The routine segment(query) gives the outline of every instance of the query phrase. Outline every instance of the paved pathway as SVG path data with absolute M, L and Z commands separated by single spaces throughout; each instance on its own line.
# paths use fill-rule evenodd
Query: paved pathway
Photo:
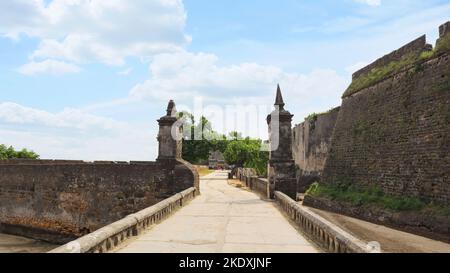
M 150 229 L 142 235 L 123 244 L 117 251 L 123 253 L 256 253 L 278 252 L 283 253 L 305 253 L 318 252 L 318 249 L 311 244 L 292 226 L 276 207 L 274 203 L 261 200 L 256 194 L 230 186 L 227 182 L 227 172 L 216 172 L 201 179 L 201 190 L 202 194 L 185 207 L 160 224 Z

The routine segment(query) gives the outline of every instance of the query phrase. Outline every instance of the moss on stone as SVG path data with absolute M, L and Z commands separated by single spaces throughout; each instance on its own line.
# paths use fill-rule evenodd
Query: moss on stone
M 428 203 L 418 198 L 412 197 L 404 197 L 389 195 L 385 194 L 381 188 L 377 186 L 365 187 L 356 187 L 355 185 L 345 181 L 337 181 L 330 185 L 324 185 L 316 182 L 311 185 L 306 194 L 313 197 L 321 197 L 343 202 L 347 202 L 355 206 L 365 206 L 372 205 L 393 211 L 428 211 L 438 215 L 450 216 L 450 208 L 436 205 L 437 204 Z
M 430 51 L 425 51 L 420 54 L 419 59 L 422 60 L 426 60 L 432 58 L 435 54 L 434 50 Z
M 362 89 L 366 88 L 373 85 L 390 76 L 399 72 L 403 69 L 412 65 L 419 60 L 419 56 L 416 54 L 407 54 L 402 58 L 398 61 L 393 61 L 386 65 L 381 67 L 376 67 L 366 74 L 359 77 L 353 80 L 351 84 L 344 94 L 342 98 L 348 97 L 356 93 Z
M 449 34 L 439 39 L 434 49 L 429 51 L 424 51 L 419 54 L 415 53 L 406 54 L 405 56 L 398 61 L 393 61 L 386 65 L 381 67 L 377 67 L 373 69 L 366 74 L 360 76 L 353 80 L 351 84 L 344 94 L 343 98 L 349 97 L 363 89 L 371 86 L 385 79 L 390 76 L 400 72 L 406 68 L 414 66 L 415 68 L 415 72 L 419 72 L 423 71 L 422 63 L 438 56 L 443 53 L 450 52 L 450 34 Z
M 435 49 L 433 51 L 436 53 L 450 52 L 450 34 L 447 34 L 447 35 L 441 38 L 437 41 Z
M 315 122 L 318 118 L 319 115 L 321 115 L 317 113 L 313 113 L 309 115 L 305 118 L 305 121 L 311 121 Z
M 309 122 L 311 132 L 312 131 L 315 129 L 315 125 L 318 119 L 318 116 L 321 114 L 313 113 L 311 114 L 305 118 L 305 121 Z

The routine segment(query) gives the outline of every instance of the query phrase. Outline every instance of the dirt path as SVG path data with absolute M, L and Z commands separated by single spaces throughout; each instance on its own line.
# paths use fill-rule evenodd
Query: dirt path
M 3 234 L 0 233 L 0 253 L 41 253 L 46 252 L 59 246 L 22 237 L 15 236 Z
M 382 252 L 403 253 L 450 253 L 450 244 L 430 239 L 379 225 L 353 218 L 308 207 L 310 209 L 321 216 L 337 225 L 341 228 L 364 241 L 369 242 L 375 241 L 380 243 Z

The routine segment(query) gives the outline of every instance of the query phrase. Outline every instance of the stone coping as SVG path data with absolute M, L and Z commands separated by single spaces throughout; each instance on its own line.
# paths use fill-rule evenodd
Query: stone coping
M 3 165 L 154 165 L 158 165 L 158 162 L 152 161 L 94 161 L 70 160 L 58 160 L 44 159 L 34 160 L 28 159 L 30 160 L 24 159 L 14 159 L 10 160 L 0 160 L 0 166 Z
M 237 168 L 236 171 L 236 178 L 242 182 L 243 182 L 245 186 L 249 188 L 249 189 L 258 193 L 267 198 L 269 197 L 269 182 L 267 178 L 261 178 L 257 176 L 256 177 L 256 172 L 254 169 L 248 168 Z
M 328 252 L 341 253 L 371 253 L 380 251 L 376 244 L 373 245 L 365 243 L 317 214 L 306 208 L 282 192 L 276 191 L 274 195 L 275 200 L 280 206 L 302 231 L 313 241 Z M 268 197 L 269 187 L 269 183 L 267 179 L 259 178 L 256 176 L 251 176 L 252 172 L 242 168 L 238 168 L 236 174 L 237 178 L 253 191 Z
M 275 200 L 300 229 L 312 240 L 329 252 L 338 253 L 368 253 L 379 252 L 375 245 L 373 246 L 365 244 L 365 243 L 327 220 L 308 209 L 303 207 L 298 203 L 283 193 L 276 191 L 275 194 Z
M 126 217 L 85 236 L 50 251 L 49 253 L 102 253 L 107 252 L 116 247 L 129 238 L 139 235 L 151 226 L 161 222 L 177 210 L 196 197 L 198 191 L 193 187 L 166 199 L 155 205 Z

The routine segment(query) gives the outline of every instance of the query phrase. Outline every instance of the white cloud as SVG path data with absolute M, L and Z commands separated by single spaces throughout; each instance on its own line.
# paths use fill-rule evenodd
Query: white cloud
M 12 38 L 18 39 L 22 33 L 42 40 L 32 56 L 34 58 L 56 58 L 67 61 L 81 63 L 96 61 L 111 65 L 122 65 L 127 57 L 147 57 L 159 53 L 176 51 L 191 40 L 184 32 L 186 16 L 182 0 L 112 0 L 108 1 L 98 0 L 54 0 L 50 1 L 38 0 L 13 0 L 9 1 L 0 1 L 0 34 Z
M 80 110 L 72 108 L 67 108 L 60 112 L 55 114 L 49 112 L 27 107 L 15 103 L 5 102 L 0 104 L 0 122 L 28 125 L 35 125 L 59 128 L 75 128 L 81 130 L 87 130 L 94 128 L 105 130 L 116 129 L 121 129 L 125 124 L 118 123 L 111 119 L 96 116 Z
M 297 116 L 298 121 L 311 112 L 328 110 L 332 107 L 340 105 L 340 98 L 348 84 L 349 80 L 337 74 L 335 70 L 325 69 L 317 69 L 307 74 L 288 73 L 277 67 L 260 65 L 255 63 L 245 63 L 228 66 L 220 66 L 215 55 L 202 53 L 196 54 L 185 52 L 181 52 L 174 54 L 164 54 L 156 56 L 150 67 L 150 78 L 146 81 L 135 86 L 131 91 L 131 98 L 155 100 L 163 103 L 170 99 L 174 99 L 185 104 L 191 103 L 195 97 L 201 97 L 208 103 L 216 103 L 222 106 L 244 101 L 249 104 L 260 104 L 271 105 L 274 99 L 276 84 L 280 83 L 291 109 Z
M 14 146 L 18 148 L 25 148 L 32 149 L 40 154 L 42 158 L 59 159 L 106 160 L 154 160 L 156 156 L 156 142 L 152 141 L 156 135 L 155 124 L 137 124 L 120 122 L 116 120 L 95 115 L 76 109 L 66 109 L 58 113 L 53 113 L 12 103 L 0 103 L 0 127 L 1 143 Z
M 130 67 L 126 69 L 118 72 L 117 74 L 121 76 L 128 76 L 133 70 L 134 69 Z
M 72 73 L 78 73 L 81 69 L 77 66 L 73 64 L 68 63 L 54 60 L 47 60 L 40 62 L 35 62 L 33 61 L 20 67 L 18 70 L 18 72 L 25 75 L 48 74 L 58 75 Z
M 381 0 L 354 0 L 355 2 L 369 5 L 370 6 L 380 6 L 381 4 Z
M 222 132 L 238 129 L 246 135 L 263 138 L 267 138 L 267 126 L 265 118 L 274 101 L 276 84 L 280 82 L 288 109 L 295 115 L 295 122 L 301 122 L 303 118 L 312 112 L 327 110 L 340 104 L 340 97 L 348 82 L 334 71 L 327 69 L 318 69 L 306 74 L 288 73 L 277 67 L 260 65 L 255 63 L 245 63 L 227 66 L 220 65 L 217 57 L 211 54 L 181 52 L 173 54 L 161 54 L 156 56 L 150 67 L 151 76 L 148 80 L 136 86 L 127 98 L 79 109 L 67 108 L 57 114 L 8 102 L 0 103 L 0 128 L 1 142 L 13 146 L 33 149 L 45 158 L 97 160 L 153 160 L 156 156 L 157 144 L 156 137 L 157 123 L 136 124 L 132 122 L 122 122 L 91 113 L 100 109 L 104 113 L 108 113 L 107 109 L 114 109 L 114 113 L 123 113 L 131 109 L 134 115 L 150 115 L 149 119 L 154 120 L 161 115 L 148 113 L 148 107 L 141 107 L 140 112 L 135 112 L 138 104 L 157 105 L 163 113 L 168 99 L 175 99 L 178 105 L 189 105 L 196 96 L 205 98 L 205 107 L 217 106 L 224 110 L 228 105 L 246 108 L 264 106 L 263 112 L 251 123 L 245 123 L 246 118 L 239 116 L 235 122 L 234 117 L 227 116 L 225 121 L 219 117 L 211 118 L 216 129 Z
M 281 73 L 281 69 L 270 66 L 263 66 L 252 63 L 246 63 L 225 67 L 221 67 L 217 65 L 218 58 L 212 54 L 180 52 L 173 54 L 163 54 L 156 56 L 150 66 L 151 78 L 145 82 L 136 86 L 131 92 L 132 96 L 141 97 L 151 97 L 166 100 L 170 98 L 190 98 L 195 95 L 211 98 L 226 98 L 245 95 L 249 96 L 275 81 Z

